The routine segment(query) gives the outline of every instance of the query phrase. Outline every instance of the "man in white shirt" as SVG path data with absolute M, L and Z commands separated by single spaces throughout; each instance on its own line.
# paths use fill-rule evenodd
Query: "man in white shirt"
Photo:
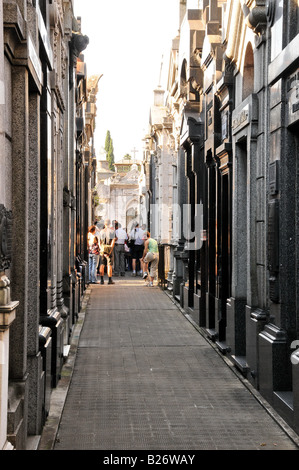
M 116 226 L 115 236 L 114 257 L 114 275 L 117 276 L 119 275 L 124 276 L 125 274 L 125 245 L 124 247 L 125 242 L 128 238 L 126 231 L 123 229 L 120 223 L 117 223 Z

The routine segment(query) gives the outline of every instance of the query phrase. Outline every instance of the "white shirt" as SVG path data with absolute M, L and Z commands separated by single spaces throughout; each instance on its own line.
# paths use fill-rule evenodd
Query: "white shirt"
M 145 233 L 142 229 L 138 227 L 138 228 L 132 230 L 130 236 L 130 238 L 135 240 L 135 245 L 143 245 L 144 243 Z
M 116 244 L 121 244 L 123 245 L 126 239 L 127 241 L 128 237 L 126 231 L 122 228 L 118 228 L 115 233 L 116 237 L 117 237 Z

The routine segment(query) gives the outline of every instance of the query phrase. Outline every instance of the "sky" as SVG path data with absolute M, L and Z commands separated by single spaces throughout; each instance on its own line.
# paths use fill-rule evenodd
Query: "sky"
M 97 96 L 97 112 L 95 136 L 95 146 L 97 155 L 104 146 L 107 130 L 109 130 L 113 141 L 115 161 L 120 160 L 128 153 L 137 160 L 142 158 L 142 140 L 148 129 L 150 107 L 153 102 L 153 91 L 159 85 L 161 66 L 163 60 L 161 84 L 165 89 L 172 39 L 177 36 L 179 27 L 179 0 L 74 0 L 74 9 L 76 17 L 81 16 L 81 34 L 89 36 L 89 44 L 83 53 L 87 68 L 87 75 L 103 75 L 99 82 L 99 90 Z M 138 149 L 138 153 L 132 152 L 134 148 Z

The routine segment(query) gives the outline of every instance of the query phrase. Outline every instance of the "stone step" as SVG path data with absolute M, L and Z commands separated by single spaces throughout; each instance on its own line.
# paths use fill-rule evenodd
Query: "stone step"
M 25 441 L 24 436 L 24 428 L 23 423 L 24 425 L 23 418 L 19 423 L 17 427 L 14 431 L 14 433 L 8 433 L 7 435 L 7 439 L 15 449 L 22 450 L 23 448 L 23 442 Z
M 38 450 L 38 447 L 40 442 L 41 436 L 39 435 L 35 435 L 33 436 L 29 436 L 27 439 L 26 446 L 26 450 Z
M 23 388 L 22 384 L 16 384 L 9 385 L 8 396 L 8 402 L 7 425 L 7 438 L 10 443 L 16 448 L 21 448 L 17 447 L 22 443 L 24 435 L 23 423 L 24 405 L 24 395 L 22 392 Z

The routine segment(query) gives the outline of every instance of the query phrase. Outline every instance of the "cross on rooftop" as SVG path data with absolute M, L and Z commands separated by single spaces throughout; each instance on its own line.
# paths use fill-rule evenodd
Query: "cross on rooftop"
M 138 151 L 134 146 L 134 149 L 130 151 L 132 152 L 134 156 L 133 157 L 135 163 L 135 154 L 139 152 Z

